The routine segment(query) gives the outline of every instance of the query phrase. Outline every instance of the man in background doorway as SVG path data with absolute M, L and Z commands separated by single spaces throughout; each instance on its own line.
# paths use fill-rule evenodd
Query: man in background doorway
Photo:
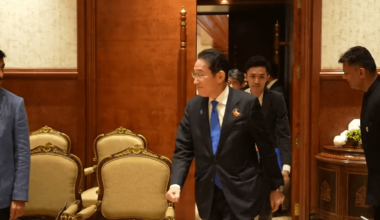
M 231 88 L 239 90 L 243 90 L 241 89 L 243 88 L 245 83 L 244 78 L 244 73 L 235 68 L 236 69 L 233 69 L 229 70 L 228 75 L 228 84 Z
M 29 189 L 30 157 L 29 130 L 27 117 L 24 105 L 24 100 L 1 87 L 4 77 L 4 69 L 5 65 L 4 58 L 6 57 L 4 52 L 0 50 L 0 220 L 13 220 L 23 215 L 25 207 L 25 202 L 28 201 Z
M 375 61 L 369 51 L 365 47 L 357 46 L 351 48 L 341 56 L 338 62 L 343 64 L 343 79 L 347 80 L 352 89 L 364 91 L 360 122 L 361 136 L 368 169 L 368 186 L 367 190 L 366 203 L 372 206 L 374 211 L 374 220 L 380 220 L 380 159 L 379 161 L 380 153 L 380 77 L 378 77 Z
M 281 93 L 284 97 L 285 102 L 288 107 L 288 94 L 284 87 L 281 84 L 278 79 L 278 75 L 279 71 L 278 65 L 276 63 L 272 62 L 271 65 L 271 69 L 268 73 L 269 75 L 267 81 L 267 88 L 273 91 L 275 91 Z
M 269 76 L 268 73 L 270 71 L 271 67 L 270 63 L 262 56 L 253 56 L 245 63 L 246 78 L 250 88 L 246 89 L 245 91 L 259 98 L 259 101 L 262 106 L 262 111 L 265 117 L 270 135 L 275 142 L 276 151 L 278 159 L 278 163 L 281 169 L 285 184 L 288 183 L 291 166 L 291 136 L 287 110 L 283 95 L 275 91 L 270 90 L 265 86 Z M 271 219 L 273 214 L 269 213 L 261 213 L 259 220 Z

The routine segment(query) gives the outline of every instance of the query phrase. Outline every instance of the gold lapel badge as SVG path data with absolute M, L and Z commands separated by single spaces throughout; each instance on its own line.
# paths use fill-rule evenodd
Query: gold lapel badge
M 367 128 L 366 126 L 366 131 L 369 132 L 368 126 Z
M 234 113 L 232 114 L 236 117 L 240 117 L 241 114 L 239 109 L 237 108 L 235 108 L 232 113 Z

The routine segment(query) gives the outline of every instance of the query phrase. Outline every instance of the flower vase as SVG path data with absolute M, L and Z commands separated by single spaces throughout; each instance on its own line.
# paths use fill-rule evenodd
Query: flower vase
M 348 138 L 346 144 L 343 146 L 346 148 L 358 148 L 359 144 L 359 143 L 358 141 L 354 141 L 352 138 Z

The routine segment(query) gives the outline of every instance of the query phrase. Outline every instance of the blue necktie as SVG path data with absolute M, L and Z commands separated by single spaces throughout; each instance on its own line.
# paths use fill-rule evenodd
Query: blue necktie
M 218 113 L 216 107 L 218 103 L 216 100 L 212 101 L 211 102 L 213 106 L 211 114 L 210 127 L 211 138 L 213 150 L 213 154 L 215 155 L 216 154 L 219 142 L 221 130 L 220 125 Z M 215 183 L 218 187 L 222 189 L 221 182 L 220 184 L 219 178 L 217 174 L 215 174 Z

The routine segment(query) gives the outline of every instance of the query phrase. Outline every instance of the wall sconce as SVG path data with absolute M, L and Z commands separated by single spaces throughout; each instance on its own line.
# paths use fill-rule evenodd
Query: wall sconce
M 221 3 L 222 4 L 229 4 L 228 0 L 222 0 Z

